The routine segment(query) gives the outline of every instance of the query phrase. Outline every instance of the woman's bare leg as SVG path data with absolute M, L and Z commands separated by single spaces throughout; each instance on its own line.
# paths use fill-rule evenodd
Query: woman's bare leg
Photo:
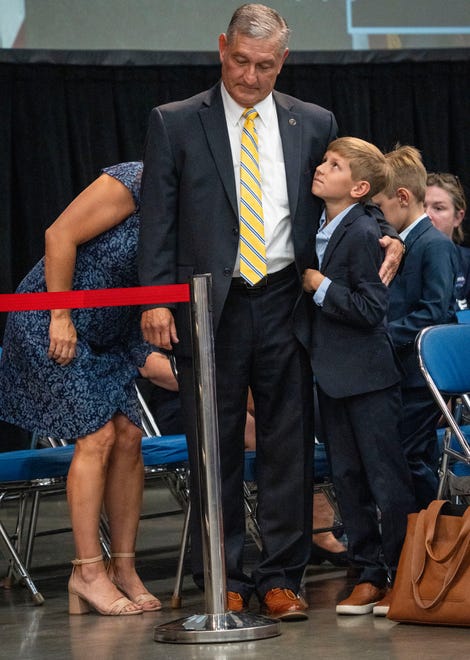
M 313 529 L 319 529 L 332 526 L 334 519 L 334 512 L 324 493 L 320 492 L 315 494 L 313 500 Z M 322 548 L 333 553 L 337 553 L 346 551 L 345 547 L 334 535 L 331 531 L 317 533 L 312 535 L 312 541 Z
M 116 436 L 114 422 L 110 421 L 96 432 L 77 440 L 67 480 L 67 494 L 77 559 L 89 559 L 102 554 L 99 539 L 99 525 L 108 471 L 108 464 Z M 111 581 L 107 575 L 104 564 L 100 562 L 76 566 L 74 570 L 73 587 L 83 598 L 99 609 L 106 611 L 114 600 L 121 598 L 122 594 Z M 139 609 L 132 603 L 125 610 Z
M 111 453 L 105 491 L 105 505 L 110 528 L 112 554 L 127 554 L 132 556 L 126 557 L 112 557 L 110 573 L 122 590 L 133 600 L 148 592 L 136 572 L 134 557 L 137 533 L 142 506 L 144 471 L 141 450 L 141 442 L 142 432 L 124 416 L 118 415 L 115 419 L 116 439 Z M 143 609 L 155 609 L 161 605 L 157 598 L 142 600 Z

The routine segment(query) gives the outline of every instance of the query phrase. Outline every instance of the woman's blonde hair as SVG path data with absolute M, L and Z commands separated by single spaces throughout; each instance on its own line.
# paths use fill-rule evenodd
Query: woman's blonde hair
M 385 154 L 387 165 L 386 177 L 387 181 L 385 187 L 382 192 L 389 198 L 393 197 L 399 188 L 405 188 L 411 192 L 418 203 L 424 203 L 426 188 L 426 181 L 427 175 L 419 150 L 412 146 L 405 145 L 399 146 L 392 151 Z
M 386 163 L 385 158 L 381 151 L 373 144 L 359 138 L 353 137 L 344 137 L 336 139 L 329 144 L 327 149 L 334 152 L 348 160 L 353 180 L 356 181 L 367 181 L 370 185 L 370 191 L 359 200 L 362 202 L 366 202 L 383 189 L 386 179 Z

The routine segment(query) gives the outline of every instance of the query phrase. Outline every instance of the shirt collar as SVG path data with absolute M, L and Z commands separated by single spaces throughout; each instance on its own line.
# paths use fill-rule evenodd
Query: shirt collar
M 403 242 L 406 238 L 415 227 L 426 217 L 427 217 L 425 213 L 419 217 L 410 225 L 403 230 L 403 231 L 399 233 L 400 238 L 401 238 Z
M 243 118 L 242 114 L 245 109 L 245 107 L 239 105 L 230 95 L 222 82 L 221 85 L 221 92 L 226 118 L 227 124 L 234 126 L 240 123 L 243 123 Z M 275 111 L 275 105 L 272 93 L 270 93 L 267 97 L 255 105 L 254 108 L 258 113 L 260 120 L 265 126 L 269 126 Z
M 320 223 L 318 232 L 322 232 L 330 237 L 334 231 L 339 224 L 342 220 L 357 203 L 353 203 L 346 208 L 338 214 L 326 225 L 326 209 L 323 210 L 320 220 Z

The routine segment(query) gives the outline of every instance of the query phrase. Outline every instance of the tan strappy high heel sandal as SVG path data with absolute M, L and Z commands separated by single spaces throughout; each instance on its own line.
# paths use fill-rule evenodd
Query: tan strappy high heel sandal
M 126 611 L 125 608 L 134 603 L 125 596 L 120 597 L 111 602 L 110 606 L 105 610 L 99 607 L 76 591 L 74 584 L 75 567 L 80 565 L 96 563 L 103 560 L 102 554 L 96 557 L 88 559 L 76 559 L 72 560 L 73 570 L 68 584 L 69 604 L 69 614 L 86 614 L 92 609 L 96 610 L 99 614 L 111 616 L 121 616 L 143 614 L 143 609 Z
M 121 591 L 134 603 L 142 607 L 144 612 L 149 612 L 158 611 L 162 609 L 161 601 L 158 598 L 147 591 L 140 594 L 133 598 L 126 592 L 116 579 L 114 575 L 111 575 L 110 578 L 117 588 Z M 135 558 L 135 553 L 111 553 L 111 558 Z M 109 562 L 108 567 L 108 574 L 111 565 Z M 147 604 L 146 608 L 143 606 Z

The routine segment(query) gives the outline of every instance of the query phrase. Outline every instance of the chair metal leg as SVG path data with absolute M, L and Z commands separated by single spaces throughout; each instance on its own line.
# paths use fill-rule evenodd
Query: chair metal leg
M 448 474 L 450 457 L 448 453 L 444 450 L 442 455 L 441 464 L 439 470 L 440 477 L 439 480 L 438 489 L 436 497 L 438 499 L 443 499 L 447 498 L 448 492 Z M 450 429 L 446 429 L 446 436 L 449 434 L 449 437 L 444 438 L 444 447 L 446 447 L 450 441 Z
M 171 600 L 171 608 L 178 609 L 182 607 L 182 600 L 181 596 L 182 590 L 184 561 L 186 554 L 189 536 L 189 525 L 191 505 L 188 500 L 185 513 L 181 537 L 179 554 L 173 594 Z
M 259 550 L 262 551 L 262 545 L 260 528 L 256 516 L 256 503 L 253 503 L 253 496 L 246 482 L 244 480 L 243 484 L 244 502 L 246 527 L 253 539 Z
M 111 556 L 111 539 L 108 521 L 106 516 L 103 512 L 100 518 L 99 531 L 100 539 L 100 543 L 103 553 L 104 559 L 110 560 Z
M 11 556 L 11 560 L 13 561 L 15 569 L 30 591 L 33 601 L 35 605 L 42 605 L 44 602 L 44 598 L 40 592 L 37 589 L 15 548 L 11 542 L 8 534 L 3 524 L 0 521 L 0 535 L 5 543 Z
M 24 492 L 18 495 L 18 509 L 15 532 L 11 537 L 16 541 L 14 545 L 16 553 L 21 556 L 24 539 L 24 530 L 27 510 L 28 496 L 27 492 Z M 14 573 L 14 564 L 10 562 L 8 572 L 4 582 L 10 586 L 14 584 L 16 577 Z
M 36 491 L 33 495 L 32 500 L 30 516 L 28 530 L 26 538 L 26 544 L 24 556 L 24 563 L 27 569 L 29 569 L 31 565 L 31 561 L 37 525 L 39 510 L 39 504 L 40 492 Z

